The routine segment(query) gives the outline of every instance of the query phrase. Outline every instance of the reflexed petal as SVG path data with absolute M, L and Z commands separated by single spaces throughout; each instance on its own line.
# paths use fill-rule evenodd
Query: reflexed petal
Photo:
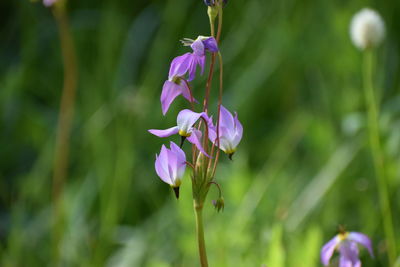
M 233 152 L 235 152 L 234 151 L 236 147 L 233 146 L 232 139 L 230 132 L 226 127 L 220 127 L 219 133 L 220 137 L 219 136 L 220 142 L 219 140 L 220 145 L 220 149 L 229 154 Z
M 364 234 L 357 232 L 350 232 L 348 236 L 348 240 L 354 241 L 364 246 L 369 252 L 372 258 L 374 256 L 372 247 L 372 243 L 370 239 Z
M 190 133 L 191 131 L 191 129 L 196 122 L 204 113 L 197 113 L 192 111 L 188 109 L 183 109 L 185 110 L 180 111 L 177 117 L 177 121 L 178 129 L 186 133 Z
M 173 59 L 173 60 L 171 63 L 169 73 L 169 79 L 171 79 L 174 77 L 181 77 L 185 75 L 189 69 L 191 61 L 191 53 L 186 53 L 186 54 L 179 56 Z
M 238 118 L 236 113 L 234 118 L 235 128 L 235 134 L 232 141 L 234 147 L 237 147 L 241 140 L 243 135 L 243 127 Z
M 343 260 L 344 264 L 348 264 L 346 263 L 349 262 L 351 263 L 351 267 L 359 261 L 359 251 L 357 245 L 354 241 L 346 240 L 345 240 L 341 242 L 339 246 L 339 250 L 341 257 L 341 261 L 343 257 Z
M 201 131 L 197 130 L 198 129 L 193 129 L 192 132 L 192 134 L 188 137 L 187 138 L 188 141 L 196 146 L 198 149 L 200 151 L 206 156 L 210 158 L 210 157 L 205 151 L 201 144 L 201 135 L 202 135 Z
M 218 50 L 218 45 L 214 37 L 209 37 L 211 38 L 208 38 L 204 40 L 203 41 L 203 42 L 205 49 L 209 50 L 211 52 L 218 52 L 219 48 Z
M 209 118 L 208 121 L 208 130 L 209 128 L 208 136 L 210 141 L 214 143 L 217 137 L 216 129 L 216 125 L 215 127 L 212 121 L 212 118 Z
M 193 102 L 198 103 L 198 102 L 193 96 L 193 100 L 191 95 L 189 89 L 186 83 L 187 82 L 182 81 L 180 85 L 180 89 L 184 98 L 188 100 L 189 102 Z
M 173 142 L 170 142 L 171 151 L 175 154 L 177 159 L 176 166 L 177 170 L 176 171 L 177 178 L 181 179 L 183 177 L 186 167 L 186 157 L 184 151 L 178 146 Z
M 183 93 L 182 91 L 181 85 L 179 85 L 173 82 L 166 80 L 163 86 L 163 87 L 160 99 L 161 103 L 163 116 L 164 115 L 165 115 L 174 99 L 179 95 Z
M 220 118 L 220 126 L 222 127 L 226 127 L 228 130 L 233 131 L 234 131 L 234 125 L 235 127 L 234 120 L 234 119 L 232 115 L 225 107 L 221 105 Z
M 171 136 L 172 135 L 176 134 L 180 131 L 179 130 L 177 126 L 163 130 L 159 130 L 155 129 L 147 130 L 152 134 L 162 138 Z
M 202 72 L 204 68 L 205 56 L 200 56 L 193 54 L 191 54 L 190 62 L 188 72 L 189 70 L 189 74 L 188 81 L 193 81 L 196 76 L 196 71 L 198 63 L 202 68 Z
M 203 43 L 200 39 L 198 39 L 191 44 L 192 51 L 193 49 L 193 54 L 197 55 L 198 56 L 203 56 L 205 53 L 205 47 Z
M 170 145 L 171 151 L 175 153 L 177 156 L 178 162 L 182 163 L 186 163 L 186 156 L 183 150 L 177 145 L 173 142 L 171 140 Z
M 329 261 L 332 256 L 334 251 L 336 247 L 339 243 L 340 242 L 340 238 L 337 236 L 336 236 L 332 239 L 322 247 L 320 256 L 321 258 L 321 262 L 326 266 L 330 265 L 329 264 Z
M 172 150 L 168 149 L 167 148 L 168 160 L 168 168 L 169 176 L 171 179 L 173 185 L 177 184 L 176 183 L 176 179 L 177 180 L 181 177 L 178 177 L 178 155 L 173 152 Z
M 349 259 L 343 256 L 340 256 L 339 263 L 339 267 L 354 267 L 352 261 Z
M 206 58 L 205 56 L 200 56 L 195 60 L 197 60 L 197 64 L 200 66 L 201 70 L 201 75 L 203 75 L 205 66 L 205 62 Z
M 157 175 L 161 178 L 161 180 L 168 184 L 172 185 L 172 181 L 170 175 L 169 177 L 168 164 L 168 153 L 166 147 L 163 145 L 161 149 L 160 153 L 158 156 L 156 155 L 155 167 Z

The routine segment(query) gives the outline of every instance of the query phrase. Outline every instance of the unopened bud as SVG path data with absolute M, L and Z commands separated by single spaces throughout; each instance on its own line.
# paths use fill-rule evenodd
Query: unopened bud
M 220 197 L 216 200 L 214 200 L 212 201 L 213 205 L 217 211 L 218 212 L 223 211 L 224 209 L 224 199 L 222 196 Z
M 209 5 L 208 8 L 207 13 L 211 21 L 214 21 L 218 14 L 218 7 L 213 5 Z

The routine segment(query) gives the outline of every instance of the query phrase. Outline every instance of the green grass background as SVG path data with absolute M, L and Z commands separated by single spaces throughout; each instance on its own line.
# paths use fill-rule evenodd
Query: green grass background
M 230 266 L 307 267 L 320 266 L 319 253 L 321 246 L 335 235 L 338 224 L 344 224 L 348 230 L 364 232 L 372 238 L 376 257 L 372 260 L 364 249 L 360 252 L 364 266 L 388 266 L 376 185 L 366 132 L 366 118 L 361 79 L 362 54 L 352 45 L 349 36 L 349 23 L 353 14 L 367 5 L 381 12 L 387 27 L 387 38 L 376 54 L 375 86 L 381 98 L 381 128 L 390 183 L 389 189 L 397 241 L 400 245 L 400 4 L 398 0 L 372 1 L 252 0 L 246 1 L 230 0 L 224 11 L 224 22 L 220 49 L 224 58 L 225 84 L 223 103 L 228 109 L 237 111 L 244 128 L 244 136 L 233 162 L 222 156 L 216 177 L 223 189 L 226 205 L 224 213 L 217 214 L 210 203 L 218 194 L 211 189 L 205 211 L 205 234 L 210 266 Z M 79 65 L 76 111 L 73 124 L 69 173 L 63 196 L 66 220 L 61 230 L 61 266 L 199 266 L 197 252 L 189 175 L 183 181 L 181 198 L 177 201 L 169 187 L 158 178 L 154 170 L 155 155 L 165 141 L 148 134 L 147 129 L 172 127 L 179 110 L 188 106 L 182 98 L 174 103 L 166 117 L 162 117 L 159 97 L 172 58 L 189 50 L 178 42 L 183 37 L 195 38 L 199 35 L 210 35 L 206 8 L 201 0 L 124 0 L 118 1 L 70 0 L 68 9 Z M 39 2 L 33 3 L 26 0 L 1 0 L 0 8 L 0 266 L 52 266 L 51 219 L 51 192 L 55 137 L 63 76 L 63 69 L 57 27 L 51 12 Z M 206 77 L 202 76 L 194 82 L 194 96 L 202 100 Z M 210 109 L 216 110 L 217 82 L 215 78 Z

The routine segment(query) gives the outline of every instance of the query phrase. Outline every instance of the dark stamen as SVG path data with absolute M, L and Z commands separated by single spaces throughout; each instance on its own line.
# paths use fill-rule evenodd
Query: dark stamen
M 185 136 L 181 136 L 181 139 L 180 148 L 182 148 L 185 140 L 187 138 Z
M 177 199 L 179 199 L 179 191 L 180 187 L 173 187 L 174 192 Z

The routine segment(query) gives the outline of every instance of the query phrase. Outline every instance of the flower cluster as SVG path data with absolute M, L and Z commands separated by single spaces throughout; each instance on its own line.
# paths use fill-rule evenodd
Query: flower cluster
M 183 46 L 190 46 L 192 51 L 177 57 L 172 60 L 169 71 L 168 78 L 164 83 L 160 99 L 162 112 L 165 116 L 175 98 L 181 95 L 191 104 L 191 108 L 181 110 L 177 116 L 176 125 L 165 130 L 154 129 L 148 130 L 152 135 L 162 138 L 179 135 L 182 143 L 178 147 L 174 142 L 170 142 L 170 150 L 163 145 L 159 155 L 156 155 L 155 168 L 157 173 L 161 180 L 170 185 L 174 189 L 177 199 L 179 195 L 179 189 L 186 165 L 190 165 L 193 170 L 192 180 L 194 184 L 200 184 L 199 188 L 194 187 L 202 196 L 207 193 L 211 184 L 215 184 L 219 187 L 213 180 L 215 170 L 219 157 L 219 149 L 226 153 L 231 160 L 242 137 L 243 129 L 236 113 L 232 114 L 219 101 L 218 108 L 217 122 L 213 123 L 213 117 L 208 115 L 205 105 L 200 113 L 195 111 L 195 105 L 198 101 L 194 97 L 189 83 L 196 78 L 198 66 L 202 76 L 205 68 L 207 53 L 219 53 L 218 44 L 214 37 L 199 36 L 195 39 L 182 39 Z M 185 153 L 182 149 L 185 140 L 192 144 L 192 163 L 187 161 Z M 223 209 L 223 199 L 220 192 L 220 196 L 215 207 L 219 210 Z M 196 182 L 202 180 L 201 184 Z

